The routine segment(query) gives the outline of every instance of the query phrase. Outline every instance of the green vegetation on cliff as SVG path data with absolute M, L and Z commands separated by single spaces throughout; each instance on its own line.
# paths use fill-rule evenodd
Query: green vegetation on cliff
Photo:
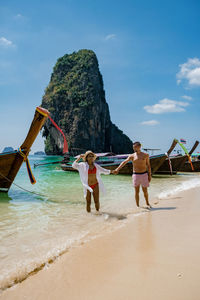
M 71 54 L 67 54 L 59 58 L 53 70 L 50 81 L 42 101 L 42 106 L 48 109 L 54 119 L 64 132 L 69 142 L 71 148 L 91 149 L 100 152 L 111 150 L 116 153 L 131 152 L 132 148 L 132 144 L 129 138 L 122 133 L 118 128 L 111 123 L 109 109 L 105 99 L 105 95 L 102 77 L 99 68 L 97 58 L 94 52 L 90 50 L 81 50 Z M 62 146 L 62 137 L 54 130 L 48 121 L 44 127 L 43 135 L 46 137 L 45 150 L 47 154 L 60 154 Z M 120 138 L 121 142 L 119 143 Z

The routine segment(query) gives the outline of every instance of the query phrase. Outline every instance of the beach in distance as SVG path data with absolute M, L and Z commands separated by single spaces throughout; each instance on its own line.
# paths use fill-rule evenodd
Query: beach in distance
M 42 197 L 27 193 L 13 186 L 8 196 L 1 196 L 0 207 L 1 233 L 0 256 L 0 282 L 1 290 L 0 299 L 120 299 L 171 299 L 184 300 L 188 299 L 197 300 L 200 291 L 198 283 L 200 242 L 198 237 L 200 224 L 199 211 L 200 206 L 199 199 L 200 186 L 199 173 L 184 173 L 173 176 L 155 176 L 152 180 L 150 188 L 150 202 L 153 206 L 152 210 L 145 209 L 145 200 L 141 198 L 141 208 L 136 208 L 131 180 L 131 176 L 114 175 L 102 177 L 108 194 L 101 199 L 101 213 L 97 215 L 92 204 L 92 212 L 89 216 L 85 211 L 85 202 L 78 173 L 64 172 L 56 165 L 47 167 L 43 166 L 34 169 L 34 174 L 37 179 L 36 191 L 46 196 Z M 23 165 L 16 179 L 16 183 L 30 189 L 25 167 Z M 30 156 L 30 164 L 55 161 L 55 157 Z

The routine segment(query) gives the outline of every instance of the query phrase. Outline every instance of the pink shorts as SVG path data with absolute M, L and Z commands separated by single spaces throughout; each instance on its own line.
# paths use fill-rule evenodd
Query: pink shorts
M 142 185 L 142 187 L 149 187 L 148 173 L 134 174 L 134 172 L 132 176 L 133 182 L 133 186 L 136 187 Z

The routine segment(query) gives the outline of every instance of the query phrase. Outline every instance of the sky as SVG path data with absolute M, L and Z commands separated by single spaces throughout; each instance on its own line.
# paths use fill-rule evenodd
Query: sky
M 167 150 L 174 138 L 185 138 L 187 143 L 188 150 L 196 140 L 200 140 L 200 123 L 199 119 L 200 101 L 200 0 L 190 0 L 164 1 L 158 0 L 126 0 L 122 1 L 106 0 L 97 1 L 93 0 L 65 0 L 49 1 L 1 0 L 0 5 L 0 135 L 0 152 L 6 145 L 17 149 L 23 141 L 30 126 L 36 106 L 40 105 L 54 66 L 58 58 L 65 54 L 84 49 L 91 49 L 96 53 L 99 63 L 100 71 L 103 75 L 104 87 L 112 121 L 126 134 L 134 141 L 139 140 L 145 148 L 160 148 L 162 152 Z M 44 149 L 44 142 L 40 134 L 32 147 L 32 152 Z

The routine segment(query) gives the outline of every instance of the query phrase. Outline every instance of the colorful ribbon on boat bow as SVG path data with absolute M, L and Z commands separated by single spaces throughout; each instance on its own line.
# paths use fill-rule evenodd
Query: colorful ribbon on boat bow
M 192 170 L 193 172 L 194 170 L 194 168 L 192 162 L 191 157 L 189 153 L 182 143 L 181 143 L 177 140 L 176 139 L 177 142 L 181 147 L 185 153 L 188 157 L 188 162 L 189 160 Z
M 168 158 L 168 161 L 171 175 L 173 175 L 173 171 L 170 157 L 167 152 L 166 154 Z
M 23 158 L 26 163 L 27 170 L 31 184 L 35 184 L 36 182 L 36 180 L 32 172 L 29 161 L 27 155 L 25 155 L 21 149 L 20 147 L 18 150 L 18 152 Z
M 64 142 L 63 150 L 63 154 L 70 152 L 68 150 L 68 144 L 65 136 L 62 130 L 61 129 L 50 116 L 49 112 L 44 109 L 40 107 L 37 107 L 37 111 L 41 114 L 49 118 L 52 123 L 61 134 L 62 134 Z
M 68 149 L 68 145 L 66 139 L 66 138 L 63 132 L 60 128 L 50 116 L 49 114 L 48 117 L 52 123 L 62 135 L 64 140 L 63 153 L 64 154 L 69 152 Z

